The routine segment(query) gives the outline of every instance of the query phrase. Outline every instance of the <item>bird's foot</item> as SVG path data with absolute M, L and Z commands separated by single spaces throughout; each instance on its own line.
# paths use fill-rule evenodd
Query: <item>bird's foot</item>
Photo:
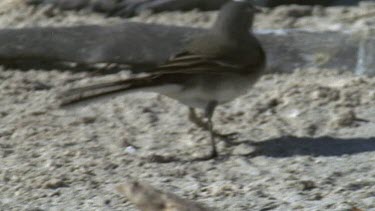
M 240 136 L 240 134 L 236 132 L 222 134 L 216 131 L 214 131 L 214 136 L 215 136 L 226 143 L 226 144 L 231 145 L 235 145 L 234 141 L 237 140 Z
M 206 154 L 202 156 L 197 157 L 193 157 L 193 158 L 188 161 L 191 161 L 195 162 L 198 161 L 206 161 L 215 159 L 219 157 L 219 153 L 218 155 L 217 151 L 211 150 L 212 151 L 208 154 Z

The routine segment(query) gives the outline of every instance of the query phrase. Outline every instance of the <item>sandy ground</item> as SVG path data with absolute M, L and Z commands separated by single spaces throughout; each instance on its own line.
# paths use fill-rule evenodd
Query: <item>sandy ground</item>
M 375 210 L 375 78 L 362 77 L 333 70 L 309 69 L 297 70 L 292 74 L 270 74 L 263 76 L 257 85 L 245 95 L 228 104 L 219 107 L 214 117 L 215 129 L 221 133 L 237 133 L 230 144 L 219 140 L 220 159 L 202 162 L 174 162 L 162 163 L 158 155 L 186 160 L 209 152 L 208 133 L 196 127 L 187 120 L 187 108 L 168 98 L 154 94 L 141 93 L 122 96 L 112 100 L 66 110 L 59 108 L 56 102 L 56 93 L 72 84 L 68 81 L 87 77 L 78 83 L 87 83 L 91 80 L 85 73 L 73 74 L 69 72 L 32 70 L 25 72 L 0 67 L 0 210 L 135 210 L 132 204 L 115 191 L 114 186 L 130 177 L 153 185 L 159 188 L 222 210 L 307 210 L 368 211 Z M 307 26 L 314 29 L 353 29 L 372 24 L 372 18 L 362 18 L 353 21 L 351 17 L 374 9 L 370 6 L 350 9 L 340 8 L 326 10 L 318 7 L 301 8 L 285 7 L 260 14 L 256 28 L 287 28 Z M 49 25 L 109 24 L 123 21 L 117 18 L 108 19 L 100 15 L 87 12 L 62 12 L 47 8 L 29 8 L 20 3 L 10 2 L 9 8 L 0 11 L 0 27 L 44 26 Z M 199 26 L 208 26 L 217 13 L 194 11 L 182 14 L 178 12 L 132 18 L 140 21 Z

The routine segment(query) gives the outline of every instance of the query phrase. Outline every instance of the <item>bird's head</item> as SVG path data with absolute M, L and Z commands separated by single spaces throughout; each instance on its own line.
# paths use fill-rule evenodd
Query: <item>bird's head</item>
M 252 0 L 231 0 L 221 7 L 218 17 L 213 27 L 218 30 L 230 33 L 242 33 L 249 30 L 252 26 L 253 21 L 255 13 L 260 10 L 254 6 Z

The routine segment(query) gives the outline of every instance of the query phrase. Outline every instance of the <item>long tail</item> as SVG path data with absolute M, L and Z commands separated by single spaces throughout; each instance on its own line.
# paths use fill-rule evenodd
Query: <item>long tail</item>
M 63 92 L 59 94 L 60 106 L 67 106 L 87 101 L 94 100 L 97 98 L 105 97 L 114 95 L 122 92 L 127 91 L 149 87 L 155 86 L 154 76 L 146 76 L 146 77 L 127 79 L 121 79 L 109 82 L 99 83 L 87 86 L 70 89 Z

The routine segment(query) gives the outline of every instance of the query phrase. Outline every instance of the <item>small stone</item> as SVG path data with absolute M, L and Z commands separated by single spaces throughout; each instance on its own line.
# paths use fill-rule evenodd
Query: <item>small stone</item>
M 289 17 L 298 18 L 307 16 L 311 16 L 313 11 L 313 7 L 309 6 L 293 5 L 288 5 L 288 7 L 285 7 L 281 6 L 275 9 L 274 14 L 283 17 Z
M 5 117 L 9 115 L 10 114 L 6 111 L 0 111 L 0 117 Z
M 106 199 L 102 202 L 106 205 L 110 205 L 111 201 L 110 199 Z
M 316 188 L 316 185 L 314 181 L 308 180 L 303 180 L 305 181 L 301 181 L 302 189 L 304 191 L 308 191 L 313 189 Z
M 35 116 L 43 115 L 47 113 L 47 110 L 35 110 L 37 111 L 33 111 L 29 114 Z
M 96 116 L 84 116 L 86 117 L 82 117 L 81 122 L 82 120 L 82 123 L 86 124 L 90 124 L 95 122 L 96 120 Z
M 137 149 L 136 148 L 132 146 L 127 146 L 129 147 L 126 147 L 124 151 L 126 152 L 124 153 L 132 154 L 136 153 Z
M 26 210 L 27 211 L 46 211 L 40 208 L 31 208 Z
M 81 117 L 75 120 L 68 125 L 74 126 L 82 124 L 91 124 L 95 122 L 97 118 L 96 116 L 85 116 Z
M 67 187 L 67 185 L 62 179 L 58 179 L 54 178 L 55 179 L 52 179 L 48 181 L 47 181 L 43 184 L 43 188 L 50 189 L 56 189 L 62 187 Z
M 304 124 L 306 125 L 302 125 L 301 129 L 298 131 L 300 136 L 308 135 L 309 136 L 314 136 L 319 128 L 318 127 L 317 125 L 313 124 Z
M 335 128 L 345 127 L 352 126 L 356 119 L 356 116 L 354 111 L 350 109 L 348 110 L 341 110 L 334 114 L 330 122 L 330 125 Z
M 255 147 L 248 144 L 242 143 L 244 144 L 241 144 L 235 147 L 232 152 L 233 155 L 242 155 L 242 156 L 251 154 L 256 151 L 256 148 Z
M 178 160 L 175 157 L 167 155 L 161 155 L 153 154 L 149 156 L 148 155 L 146 159 L 150 162 L 155 163 L 167 163 L 172 162 Z
M 339 91 L 336 89 L 335 89 L 328 87 L 318 87 L 317 89 L 311 92 L 310 97 L 313 100 L 317 100 L 326 99 L 331 101 L 335 101 L 339 99 L 340 95 L 339 96 Z
M 60 196 L 61 194 L 59 190 L 55 190 L 57 191 L 53 191 L 49 196 L 52 197 L 56 196 Z

